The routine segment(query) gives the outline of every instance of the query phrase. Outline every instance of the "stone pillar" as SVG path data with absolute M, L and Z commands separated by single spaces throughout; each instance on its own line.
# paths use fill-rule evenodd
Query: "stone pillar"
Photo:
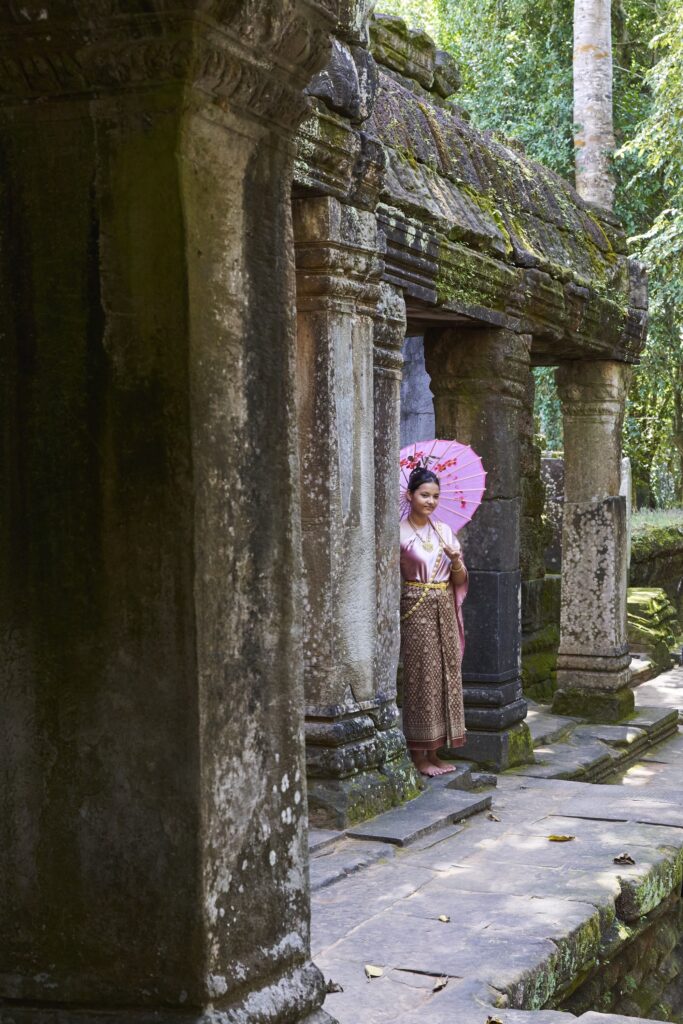
M 303 548 L 306 590 L 304 628 L 307 764 L 311 821 L 338 828 L 376 813 L 416 791 L 416 779 L 398 723 L 393 687 L 375 676 L 377 632 L 375 449 L 373 335 L 378 306 L 387 293 L 379 291 L 380 264 L 375 214 L 348 206 L 328 197 L 296 199 L 294 205 L 297 270 L 298 354 L 298 407 L 301 453 Z M 380 482 L 381 515 L 393 485 Z M 384 337 L 393 345 L 397 328 L 388 321 Z M 395 447 L 396 428 L 390 424 L 390 447 Z M 389 315 L 400 320 L 400 309 Z
M 377 624 L 374 667 L 375 685 L 378 698 L 394 703 L 396 696 L 396 683 L 400 644 L 399 606 L 401 585 L 399 563 L 399 520 L 398 511 L 400 503 L 398 466 L 400 449 L 400 403 L 402 352 L 406 326 L 405 303 L 401 291 L 386 283 L 382 283 L 374 328 L 374 437 Z
M 549 702 L 556 688 L 555 676 L 560 620 L 555 618 L 554 611 L 558 608 L 556 580 L 546 579 L 544 553 L 550 532 L 543 519 L 545 500 L 545 487 L 541 474 L 541 450 L 535 443 L 534 416 L 535 382 L 533 373 L 528 371 L 520 424 L 521 464 L 521 507 L 520 554 L 522 585 L 522 681 L 525 697 L 543 702 Z
M 625 400 L 632 367 L 615 361 L 577 361 L 564 364 L 555 373 L 563 411 L 564 433 L 565 490 L 562 544 L 562 586 L 561 633 L 558 660 L 558 687 L 553 706 L 558 712 L 613 722 L 634 710 L 633 694 L 628 685 L 630 676 L 626 623 L 627 543 L 626 500 L 620 493 L 621 439 Z
M 324 980 L 309 960 L 305 781 L 303 777 L 299 503 L 294 398 L 294 271 L 290 208 L 292 137 L 303 108 L 303 87 L 327 48 L 327 23 L 313 4 L 271 3 L 268 18 L 255 17 L 247 5 L 227 5 L 219 26 L 180 0 L 167 15 L 165 5 L 134 5 L 126 17 L 105 17 L 111 4 L 69 4 L 5 8 L 3 23 L 1 142 L 3 157 L 0 356 L 2 387 L 0 602 L 3 660 L 0 736 L 0 931 L 0 1018 L 9 1024 L 87 1024 L 104 1018 L 127 1024 L 166 1020 L 187 1024 L 323 1021 Z
M 436 435 L 468 443 L 481 455 L 488 474 L 484 500 L 473 521 L 460 534 L 470 575 L 470 592 L 464 607 L 467 645 L 463 667 L 468 741 L 458 752 L 459 756 L 503 768 L 533 760 L 531 738 L 524 720 L 528 708 L 522 694 L 520 659 L 521 624 L 520 527 L 520 421 L 529 365 L 530 338 L 497 328 L 486 328 L 450 329 L 428 335 L 425 341 L 426 362 L 435 399 Z

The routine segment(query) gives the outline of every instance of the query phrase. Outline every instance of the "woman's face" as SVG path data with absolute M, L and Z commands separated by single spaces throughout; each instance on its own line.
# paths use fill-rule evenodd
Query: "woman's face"
M 440 490 L 438 485 L 432 482 L 427 482 L 420 485 L 410 496 L 411 511 L 418 515 L 429 516 L 433 513 L 438 505 Z

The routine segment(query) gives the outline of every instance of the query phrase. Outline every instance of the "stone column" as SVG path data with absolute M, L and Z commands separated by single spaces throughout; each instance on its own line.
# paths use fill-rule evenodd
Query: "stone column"
M 471 444 L 482 458 L 488 474 L 484 500 L 473 521 L 460 534 L 470 575 L 470 592 L 464 607 L 467 645 L 463 667 L 468 741 L 458 752 L 459 756 L 503 768 L 533 760 L 531 738 L 524 720 L 528 708 L 522 694 L 520 659 L 521 624 L 520 527 L 520 419 L 528 373 L 530 338 L 501 329 L 484 327 L 464 330 L 451 328 L 428 335 L 425 341 L 426 362 L 435 399 L 436 435 Z
M 303 545 L 306 591 L 304 625 L 307 763 L 311 820 L 336 827 L 373 815 L 414 790 L 416 780 L 398 724 L 393 689 L 386 690 L 386 679 L 376 680 L 377 600 L 373 330 L 382 293 L 375 214 L 355 209 L 327 196 L 294 200 L 294 215 L 297 262 L 298 357 L 297 361 L 302 501 Z M 380 498 L 383 506 L 386 483 L 381 481 Z
M 546 490 L 541 474 L 541 450 L 535 445 L 534 422 L 535 382 L 533 373 L 528 371 L 520 425 L 521 463 L 521 500 L 520 555 L 522 583 L 522 680 L 525 697 L 544 702 L 551 700 L 556 686 L 554 678 L 559 638 L 559 606 L 557 580 L 546 578 L 544 555 L 550 532 L 543 519 Z
M 630 365 L 612 361 L 579 361 L 562 364 L 556 374 L 564 421 L 565 496 L 562 543 L 562 573 L 561 632 L 558 662 L 558 687 L 553 706 L 559 712 L 613 722 L 633 711 L 634 699 L 628 684 L 630 677 L 626 622 L 627 554 L 626 498 L 620 496 L 621 438 L 625 400 L 631 373 Z
M 405 303 L 401 291 L 386 283 L 382 283 L 374 328 L 374 436 L 377 626 L 375 646 L 374 677 L 378 699 L 394 704 L 396 696 L 396 683 L 400 644 L 399 606 L 401 585 L 399 563 L 399 504 L 400 402 L 402 350 L 406 326 Z
M 173 5 L 132 5 L 125 17 L 104 16 L 112 5 L 91 3 L 21 8 L 11 5 L 2 14 L 0 135 L 3 157 L 0 356 L 2 387 L 0 617 L 3 651 L 0 786 L 0 1017 L 9 1024 L 87 1024 L 105 1018 L 124 1024 L 171 1020 L 180 1024 L 322 1021 L 323 979 L 309 961 L 305 788 L 302 738 L 301 568 L 294 390 L 294 271 L 290 208 L 292 137 L 303 108 L 302 89 L 327 48 L 327 23 L 313 4 L 271 3 L 267 19 L 244 5 L 229 5 L 219 26 L 181 0 Z

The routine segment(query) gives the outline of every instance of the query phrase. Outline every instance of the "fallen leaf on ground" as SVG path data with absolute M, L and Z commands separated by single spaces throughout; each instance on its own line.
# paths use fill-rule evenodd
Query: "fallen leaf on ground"
M 443 923 L 449 923 L 451 919 L 450 920 L 450 916 L 446 915 L 440 915 L 438 918 L 439 921 Z
M 384 973 L 384 968 L 369 964 L 366 964 L 364 967 L 365 973 L 367 978 L 370 979 L 382 977 Z
M 500 1018 L 492 1016 L 488 1016 L 485 1024 L 505 1024 Z
M 633 865 L 636 863 L 634 859 L 631 855 L 626 852 L 624 852 L 613 858 L 613 862 L 616 864 L 620 864 Z
M 573 835 L 552 834 L 547 837 L 549 841 L 554 842 L 566 842 L 574 840 L 576 837 Z
M 343 987 L 338 983 L 329 978 L 326 987 L 326 991 L 328 994 L 335 993 L 339 993 L 344 991 Z
M 487 816 L 489 820 L 497 822 L 499 822 L 501 819 L 496 815 L 492 812 L 490 812 Z
M 447 986 L 448 982 L 448 977 L 444 976 L 439 978 L 436 980 L 432 990 L 433 992 L 437 992 L 443 990 Z

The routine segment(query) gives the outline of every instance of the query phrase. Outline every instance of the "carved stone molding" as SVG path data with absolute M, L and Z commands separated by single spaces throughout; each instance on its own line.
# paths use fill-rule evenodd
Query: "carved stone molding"
M 402 348 L 406 330 L 406 319 L 405 302 L 401 291 L 382 281 L 379 291 L 379 298 L 375 313 L 375 323 L 373 336 L 375 372 L 391 376 L 400 381 L 403 362 Z
M 519 335 L 509 331 L 491 329 L 488 333 L 494 344 L 468 344 L 469 331 L 465 330 L 450 329 L 445 331 L 436 329 L 429 337 L 429 365 L 435 367 L 431 387 L 435 394 L 459 393 L 474 397 L 495 393 L 503 404 L 510 404 L 521 409 L 524 403 L 527 384 L 531 338 L 527 335 Z
M 297 301 L 299 312 L 352 308 L 359 314 L 374 316 L 380 299 L 380 281 L 383 265 L 377 246 L 376 220 L 373 214 L 355 209 L 330 198 L 321 198 L 316 200 L 295 201 L 293 205 L 296 241 L 295 246 L 297 273 Z
M 623 415 L 623 408 L 631 376 L 631 367 L 625 364 L 615 372 L 615 364 L 609 361 L 576 361 L 563 364 L 556 370 L 555 377 L 564 415 L 578 417 L 613 417 Z
M 43 100 L 47 97 L 92 96 L 173 82 L 189 84 L 212 99 L 288 127 L 296 127 L 308 106 L 302 91 L 310 77 L 324 62 L 329 51 L 329 31 L 336 16 L 336 4 L 331 0 L 324 4 L 301 0 L 284 0 L 274 5 L 216 3 L 210 17 L 198 13 L 194 2 L 170 13 L 121 15 L 115 3 L 80 3 L 67 19 L 51 18 L 48 0 L 45 4 L 11 5 L 0 29 L 0 86 L 2 104 Z

